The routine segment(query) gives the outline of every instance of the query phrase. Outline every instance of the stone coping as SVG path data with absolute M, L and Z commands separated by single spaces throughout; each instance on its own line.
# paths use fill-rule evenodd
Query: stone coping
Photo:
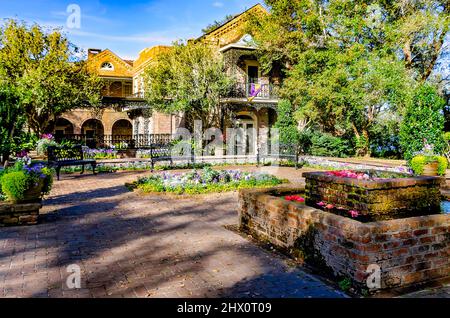
M 42 207 L 42 203 L 32 203 L 16 204 L 6 201 L 2 202 L 0 202 L 0 214 L 2 214 L 14 212 L 24 212 L 29 211 L 38 210 Z
M 377 189 L 398 188 L 409 187 L 417 185 L 440 185 L 445 182 L 445 178 L 441 177 L 432 177 L 424 176 L 416 177 L 394 178 L 389 178 L 377 180 L 361 180 L 352 178 L 348 178 L 330 175 L 326 172 L 306 172 L 301 175 L 305 178 L 319 181 L 324 182 L 349 185 L 366 189 Z

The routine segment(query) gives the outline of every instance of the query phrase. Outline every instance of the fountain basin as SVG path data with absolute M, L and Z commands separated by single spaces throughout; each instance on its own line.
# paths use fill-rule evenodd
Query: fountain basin
M 283 196 L 294 194 L 301 195 L 305 190 L 299 188 L 291 189 L 261 189 L 241 190 L 239 194 L 239 210 L 240 230 L 260 240 L 269 242 L 296 258 L 306 261 L 322 271 L 334 276 L 338 279 L 349 278 L 355 287 L 372 291 L 403 287 L 431 281 L 449 278 L 450 272 L 449 244 L 450 240 L 450 214 L 441 214 L 365 223 L 314 208 L 301 203 L 287 201 Z M 368 284 L 373 271 L 379 267 L 380 279 L 379 284 Z
M 445 179 L 438 177 L 420 177 L 391 173 L 391 177 L 365 180 L 335 176 L 327 172 L 310 172 L 302 174 L 306 181 L 306 187 L 305 198 L 308 205 L 315 206 L 320 202 L 325 202 L 349 210 L 355 210 L 368 221 L 386 220 L 439 213 L 441 201 L 440 188 Z

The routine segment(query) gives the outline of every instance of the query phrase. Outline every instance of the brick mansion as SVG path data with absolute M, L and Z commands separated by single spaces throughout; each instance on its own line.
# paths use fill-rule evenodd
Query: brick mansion
M 56 122 L 55 135 L 80 135 L 84 138 L 94 140 L 96 136 L 111 136 L 112 141 L 117 136 L 129 136 L 134 139 L 138 136 L 174 134 L 177 128 L 184 126 L 185 120 L 182 113 L 175 113 L 169 114 L 156 112 L 146 115 L 145 109 L 149 108 L 144 97 L 144 87 L 143 75 L 146 67 L 152 63 L 159 54 L 171 48 L 167 46 L 156 46 L 142 50 L 135 61 L 123 59 L 109 49 L 88 49 L 88 66 L 89 70 L 98 74 L 105 84 L 102 91 L 102 102 L 103 106 L 100 112 L 87 109 L 78 109 L 62 115 Z M 238 15 L 212 31 L 201 36 L 195 41 L 205 41 L 213 46 L 228 60 L 226 72 L 238 79 L 236 86 L 229 95 L 221 97 L 221 103 L 231 111 L 234 116 L 223 124 L 222 130 L 228 127 L 247 128 L 255 128 L 257 133 L 260 129 L 272 127 L 276 119 L 277 88 L 281 80 L 280 72 L 274 71 L 270 74 L 263 74 L 255 53 L 255 49 L 248 40 L 251 36 L 245 33 L 245 24 L 250 14 L 267 14 L 266 8 L 258 4 Z M 256 145 L 250 145 L 249 152 L 253 152 Z M 255 84 L 258 91 L 255 97 Z

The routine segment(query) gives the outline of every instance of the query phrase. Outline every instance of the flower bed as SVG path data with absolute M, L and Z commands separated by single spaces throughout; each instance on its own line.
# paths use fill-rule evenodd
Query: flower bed
M 117 151 L 112 149 L 88 149 L 84 151 L 84 155 L 86 159 L 106 160 L 107 159 L 116 159 L 118 158 Z
M 134 185 L 134 187 L 141 189 L 145 192 L 165 192 L 179 194 L 196 194 L 216 192 L 231 191 L 247 188 L 262 187 L 272 187 L 283 183 L 283 181 L 271 175 L 266 174 L 242 172 L 238 170 L 224 170 L 218 171 L 207 167 L 200 171 L 194 170 L 188 173 L 174 174 L 168 173 L 156 174 L 149 177 L 139 179 Z
M 374 165 L 366 164 L 349 163 L 345 162 L 335 161 L 320 157 L 309 156 L 301 157 L 302 162 L 303 162 L 305 167 L 316 168 L 328 170 L 366 170 L 375 169 L 379 171 L 391 172 L 396 173 L 410 173 L 412 172 L 408 167 L 398 166 L 400 167 L 382 166 L 377 165 L 376 168 Z

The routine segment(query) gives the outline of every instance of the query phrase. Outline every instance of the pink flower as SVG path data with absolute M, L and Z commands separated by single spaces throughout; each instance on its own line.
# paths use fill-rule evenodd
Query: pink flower
M 285 200 L 289 201 L 298 202 L 302 203 L 306 201 L 305 200 L 304 198 L 299 196 L 294 195 L 292 196 L 287 196 L 286 195 Z
M 322 201 L 322 202 L 317 203 L 318 206 L 323 207 L 327 204 L 326 203 Z
M 330 209 L 328 210 L 334 209 L 335 206 L 332 204 L 328 204 L 327 206 L 326 204 L 326 209 Z
M 355 218 L 359 216 L 359 212 L 354 210 L 350 210 L 349 213 L 353 219 L 354 218 Z

